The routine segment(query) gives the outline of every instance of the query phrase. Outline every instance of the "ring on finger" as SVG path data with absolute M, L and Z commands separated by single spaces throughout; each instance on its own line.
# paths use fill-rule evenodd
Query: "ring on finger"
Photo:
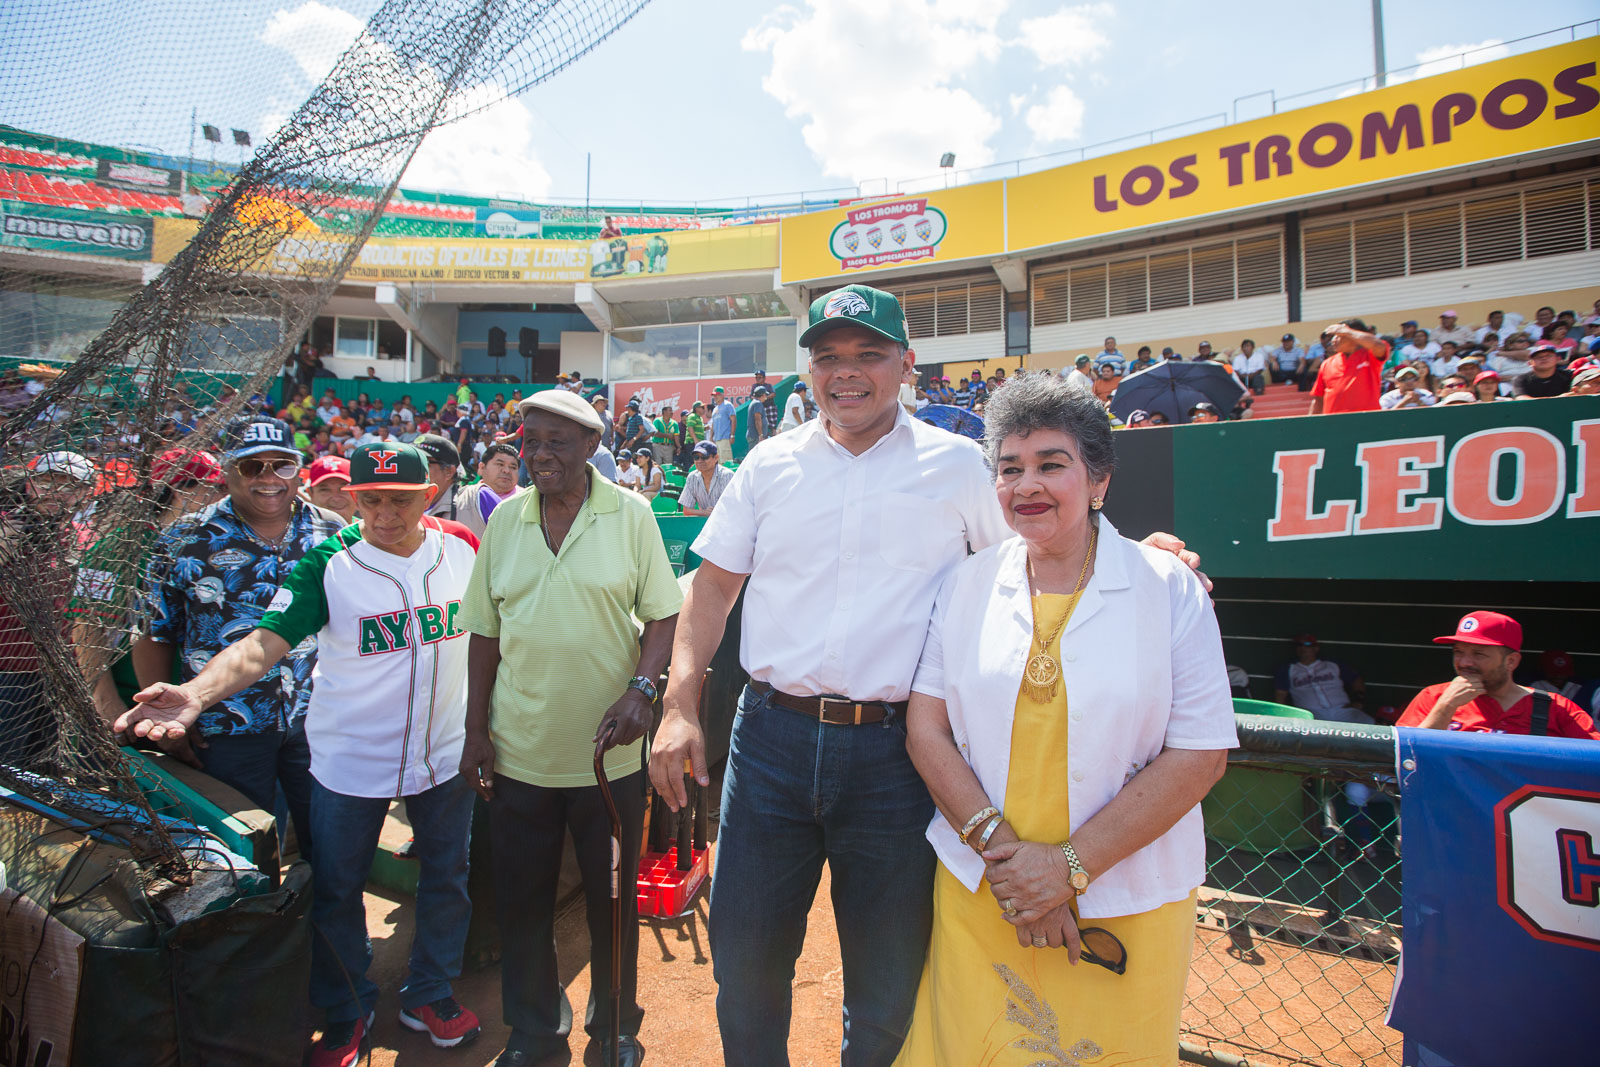
M 1035 948 L 1044 948 L 1048 947 L 1048 938 L 1041 936 L 1035 935 L 1031 937 L 1032 943 Z
M 1017 913 L 1014 904 L 1014 898 L 1008 898 L 1000 902 L 1001 908 L 1004 914 L 1008 916 L 1013 916 Z

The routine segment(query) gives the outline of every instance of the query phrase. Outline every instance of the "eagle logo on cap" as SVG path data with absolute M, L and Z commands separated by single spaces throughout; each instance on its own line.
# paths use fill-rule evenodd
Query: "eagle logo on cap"
M 870 305 L 860 294 L 850 291 L 840 291 L 829 296 L 824 306 L 823 317 L 828 318 L 839 316 L 856 316 L 870 312 Z
M 1463 633 L 1469 633 L 1475 631 L 1479 625 L 1479 620 L 1471 616 L 1467 616 L 1462 619 L 1459 625 L 1459 631 Z

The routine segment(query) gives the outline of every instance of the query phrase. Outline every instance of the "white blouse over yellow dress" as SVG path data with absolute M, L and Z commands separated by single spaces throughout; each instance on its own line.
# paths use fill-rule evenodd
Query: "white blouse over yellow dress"
M 1108 803 L 1163 748 L 1218 750 L 1237 745 L 1218 626 L 1201 581 L 1173 556 L 1121 538 L 1102 517 L 1095 572 L 1080 596 L 1038 596 L 1039 622 L 1046 632 L 1071 613 L 1055 649 L 1064 677 L 1052 700 L 1039 704 L 1020 689 L 1034 632 L 1025 543 L 1016 537 L 970 558 L 950 576 L 941 592 L 913 690 L 944 699 L 955 742 L 993 802 L 1023 840 L 1062 841 Z M 1124 975 L 1084 962 L 1070 966 L 1064 949 L 1021 947 L 983 878 L 983 862 L 939 814 L 927 831 L 941 861 L 936 877 L 933 933 L 911 1030 L 897 1063 L 901 1067 L 1030 1067 L 1037 1064 L 1172 1064 L 1176 1059 L 1179 1015 L 1192 945 L 1195 890 L 1205 876 L 1205 845 L 1198 805 L 1155 841 L 1097 877 L 1075 906 L 1080 924 L 1107 928 L 1128 950 Z

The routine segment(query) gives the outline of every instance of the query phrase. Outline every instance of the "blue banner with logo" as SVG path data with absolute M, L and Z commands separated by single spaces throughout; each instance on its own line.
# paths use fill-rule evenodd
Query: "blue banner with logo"
M 1600 1063 L 1600 742 L 1401 728 L 1398 743 L 1404 824 L 1403 955 L 1389 1023 L 1405 1035 L 1405 1064 L 1421 1067 Z

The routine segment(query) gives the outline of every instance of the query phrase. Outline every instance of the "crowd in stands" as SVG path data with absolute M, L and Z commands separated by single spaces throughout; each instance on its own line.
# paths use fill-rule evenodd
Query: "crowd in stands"
M 1220 366 L 1244 393 L 1227 413 L 1203 402 L 1177 414 L 1182 422 L 1203 422 L 1251 417 L 1254 398 L 1264 395 L 1269 384 L 1292 383 L 1309 397 L 1309 413 L 1384 410 L 1600 393 L 1600 300 L 1596 300 L 1588 315 L 1543 305 L 1530 320 L 1520 313 L 1493 310 L 1481 325 L 1465 325 L 1454 310 L 1441 313 L 1438 327 L 1430 331 L 1409 319 L 1387 334 L 1357 318 L 1333 325 L 1308 346 L 1287 332 L 1269 349 L 1246 337 L 1218 353 L 1209 341 L 1200 341 L 1192 358 L 1165 346 L 1157 356 L 1149 345 L 1139 347 L 1131 360 L 1119 349 L 1116 337 L 1106 337 L 1102 351 L 1082 354 L 1060 376 L 1109 405 L 1124 379 L 1167 362 L 1205 362 Z M 975 369 L 967 380 L 933 376 L 916 388 L 916 405 L 944 404 L 967 408 L 982 416 L 987 399 L 1008 380 L 1005 369 L 988 376 Z M 1158 426 L 1172 421 L 1165 413 L 1134 411 L 1124 424 L 1139 427 Z

